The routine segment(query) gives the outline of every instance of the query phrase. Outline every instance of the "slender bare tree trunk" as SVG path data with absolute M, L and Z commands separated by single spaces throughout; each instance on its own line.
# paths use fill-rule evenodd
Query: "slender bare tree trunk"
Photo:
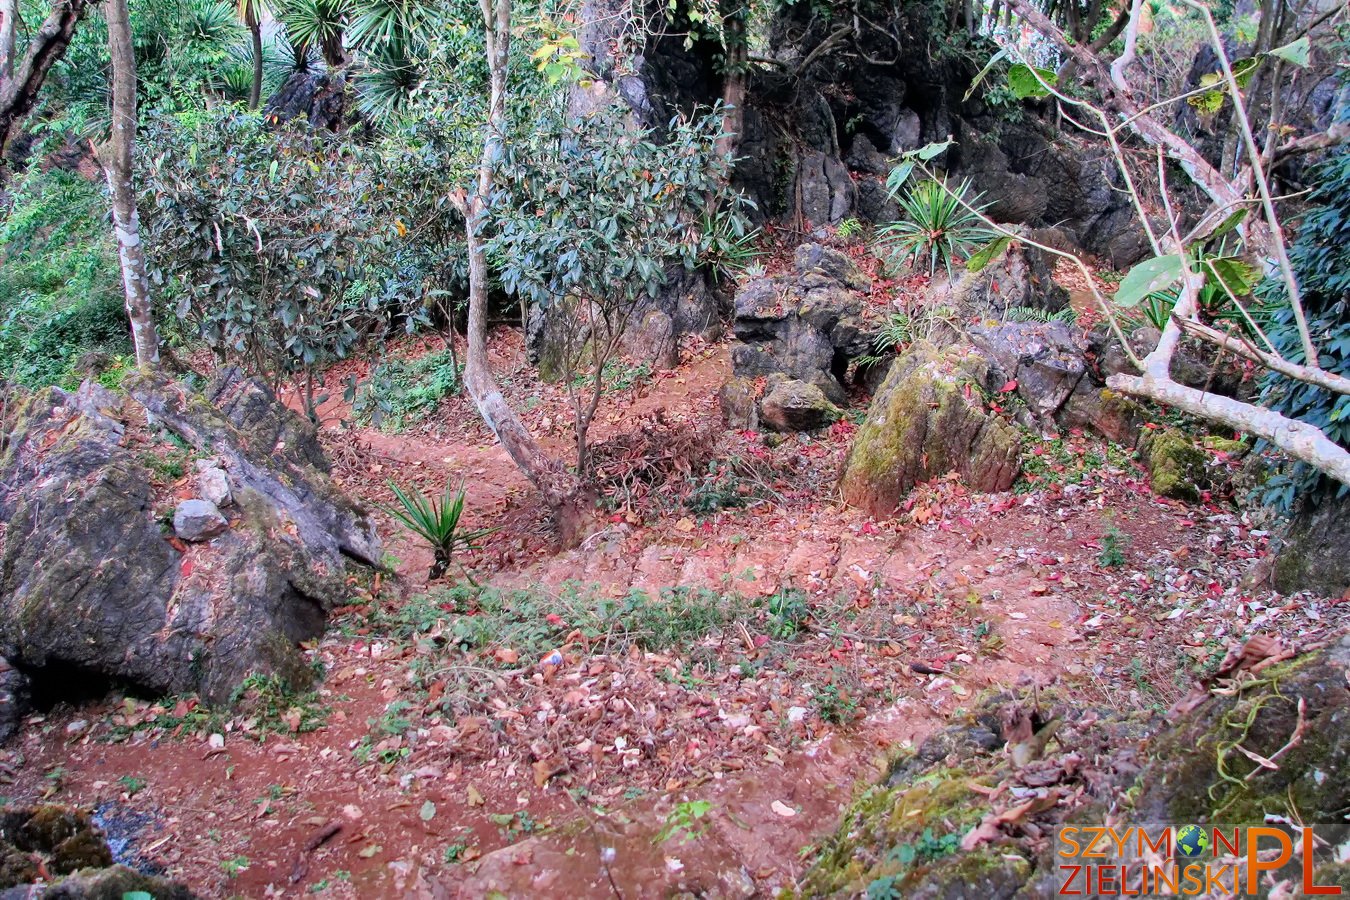
M 112 199 L 114 230 L 117 241 L 126 299 L 126 305 L 138 367 L 155 370 L 159 363 L 158 337 L 154 321 L 133 182 L 133 159 L 137 117 L 135 64 L 127 0 L 107 0 L 106 6 L 112 74 L 112 132 L 108 141 L 95 149 L 108 181 Z
M 723 114 L 722 134 L 716 142 L 715 151 L 720 156 L 734 156 L 744 130 L 745 113 L 744 104 L 747 90 L 748 68 L 748 41 L 746 35 L 746 9 L 739 8 L 725 17 L 724 43 L 725 72 L 722 100 L 726 107 Z
M 0 0 L 0 85 L 7 83 L 13 76 L 18 13 L 18 0 Z
M 488 359 L 488 266 L 481 230 L 494 177 L 496 163 L 501 153 L 501 137 L 505 127 L 504 112 L 512 0 L 480 0 L 486 33 L 486 52 L 490 75 L 490 99 L 487 127 L 474 195 L 458 200 L 466 220 L 466 237 L 469 261 L 469 301 L 464 383 L 479 412 L 517 466 L 543 495 L 557 517 L 560 534 L 565 541 L 574 540 L 583 524 L 584 502 L 581 482 L 546 455 L 503 396 Z
M 264 70 L 263 63 L 263 47 L 261 31 L 261 26 L 256 8 L 250 3 L 247 11 L 246 22 L 250 32 L 252 48 L 252 78 L 248 106 L 249 110 L 256 110 L 260 103 Z

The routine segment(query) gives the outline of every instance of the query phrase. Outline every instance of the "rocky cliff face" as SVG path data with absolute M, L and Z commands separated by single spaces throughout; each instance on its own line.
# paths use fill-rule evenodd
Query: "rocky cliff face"
M 850 217 L 871 221 L 893 221 L 898 210 L 884 188 L 894 155 L 952 136 L 957 144 L 935 163 L 956 177 L 970 177 L 1000 221 L 1059 227 L 1069 241 L 1124 265 L 1144 252 L 1143 232 L 1132 224 L 1133 213 L 1116 184 L 1117 174 L 1107 151 L 1058 133 L 1032 109 L 1019 104 L 995 107 L 966 92 L 993 47 L 956 48 L 970 40 L 953 40 L 924 4 L 894 4 L 866 18 L 835 13 L 828 4 L 783 4 L 768 25 L 764 55 L 755 57 L 747 81 L 735 181 L 755 203 L 760 217 L 809 229 Z M 685 46 L 680 6 L 668 34 L 636 47 L 624 42 L 625 9 L 610 0 L 592 0 L 583 11 L 582 43 L 602 81 L 576 93 L 573 105 L 579 109 L 616 97 L 627 103 L 642 123 L 659 129 L 674 115 L 723 98 L 727 81 L 720 64 L 721 45 L 706 37 Z

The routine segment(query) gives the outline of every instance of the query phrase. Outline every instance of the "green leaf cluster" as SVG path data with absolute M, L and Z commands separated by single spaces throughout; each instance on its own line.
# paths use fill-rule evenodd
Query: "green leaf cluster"
M 903 218 L 878 229 L 881 246 L 889 251 L 893 266 L 905 264 L 934 276 L 940 266 L 951 276 L 953 264 L 967 258 L 978 247 L 992 240 L 996 234 L 982 223 L 976 210 L 980 210 L 979 195 L 971 196 L 969 180 L 953 188 L 936 180 L 927 180 L 916 184 L 898 199 Z
M 430 545 L 436 557 L 429 576 L 434 579 L 444 575 L 457 553 L 477 549 L 477 541 L 493 532 L 492 528 L 466 529 L 460 526 L 466 503 L 466 495 L 462 484 L 455 492 L 447 485 L 441 498 L 428 498 L 417 490 L 406 491 L 390 480 L 388 484 L 399 505 L 382 509 Z
M 139 172 L 144 189 L 140 212 L 155 294 L 171 304 L 172 314 L 222 357 L 276 384 L 350 355 L 363 335 L 381 324 L 385 299 L 378 280 L 369 277 L 383 265 L 385 251 L 397 232 L 375 168 L 362 148 L 301 127 L 273 129 L 259 117 L 227 109 L 184 119 L 171 117 L 151 121 Z M 305 394 L 311 410 L 325 398 Z
M 530 304 L 546 307 L 574 301 L 596 305 L 610 325 L 643 297 L 656 296 L 671 265 L 695 266 L 717 249 L 744 255 L 738 241 L 747 231 L 728 187 L 729 161 L 715 152 L 722 119 L 718 110 L 695 119 L 675 118 L 661 136 L 632 124 L 625 108 L 610 106 L 578 119 L 556 109 L 544 113 L 532 131 L 507 144 L 498 169 L 500 187 L 493 197 L 485 227 L 488 251 L 506 291 Z
M 1301 290 L 1304 309 L 1321 368 L 1350 378 L 1350 149 L 1340 148 L 1314 170 L 1315 188 L 1288 254 Z M 1272 373 L 1263 380 L 1260 402 L 1272 409 L 1315 426 L 1342 447 L 1350 448 L 1350 397 Z M 1280 354 L 1298 363 L 1306 360 L 1292 310 L 1279 277 L 1266 278 L 1256 290 L 1260 302 L 1256 317 Z M 1300 464 L 1291 467 L 1288 475 L 1268 482 L 1267 502 L 1287 509 L 1300 494 L 1316 499 L 1333 492 L 1345 492 L 1307 466 Z

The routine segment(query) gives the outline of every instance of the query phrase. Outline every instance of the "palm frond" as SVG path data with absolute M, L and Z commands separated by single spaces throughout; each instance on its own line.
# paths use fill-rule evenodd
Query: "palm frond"
M 352 0 L 280 0 L 278 12 L 278 17 L 285 27 L 290 41 L 294 46 L 306 48 L 316 47 L 324 43 L 340 38 L 343 34 L 353 4 Z
M 358 105 L 364 116 L 377 123 L 386 122 L 402 108 L 415 88 L 421 83 L 422 73 L 401 39 L 369 48 L 366 53 L 368 67 L 356 79 Z

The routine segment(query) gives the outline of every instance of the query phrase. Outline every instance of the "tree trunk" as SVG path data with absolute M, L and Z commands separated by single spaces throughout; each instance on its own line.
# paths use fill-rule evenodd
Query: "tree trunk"
M 13 76 L 19 0 L 0 0 L 0 90 Z
M 158 342 L 140 233 L 133 179 L 133 156 L 137 120 L 135 64 L 127 0 L 107 0 L 106 12 L 112 68 L 112 132 L 108 142 L 97 148 L 97 154 L 104 169 L 112 197 L 113 219 L 126 297 L 126 304 L 138 366 L 145 369 L 157 369 L 159 361 Z
M 487 124 L 475 193 L 460 205 L 466 220 L 466 238 L 469 262 L 469 301 L 464 383 L 483 420 L 530 482 L 541 492 L 556 517 L 560 535 L 567 544 L 575 540 L 584 526 L 585 507 L 581 482 L 545 454 L 502 395 L 488 358 L 488 267 L 481 230 L 501 148 L 501 139 L 505 124 L 504 112 L 512 0 L 480 0 L 485 25 L 486 51 L 491 84 Z
M 745 9 L 736 10 L 726 17 L 724 34 L 725 46 L 725 69 L 722 101 L 725 105 L 722 124 L 723 133 L 716 142 L 715 151 L 719 156 L 734 157 L 744 129 L 744 105 L 747 89 L 748 67 L 748 43 L 745 33 Z
M 332 68 L 343 68 L 348 61 L 343 42 L 343 33 L 339 32 L 324 38 L 320 42 L 320 50 L 327 64 Z
M 4 155 L 14 126 L 33 108 L 39 91 L 50 69 L 64 54 L 73 37 L 76 26 L 86 11 L 88 0 L 55 0 L 48 16 L 31 39 L 23 61 L 18 65 L 13 77 L 0 82 L 0 158 Z
M 250 31 L 253 59 L 252 79 L 248 104 L 249 111 L 255 110 L 259 107 L 264 73 L 263 58 L 263 47 L 260 23 L 255 10 L 250 6 L 247 24 Z

